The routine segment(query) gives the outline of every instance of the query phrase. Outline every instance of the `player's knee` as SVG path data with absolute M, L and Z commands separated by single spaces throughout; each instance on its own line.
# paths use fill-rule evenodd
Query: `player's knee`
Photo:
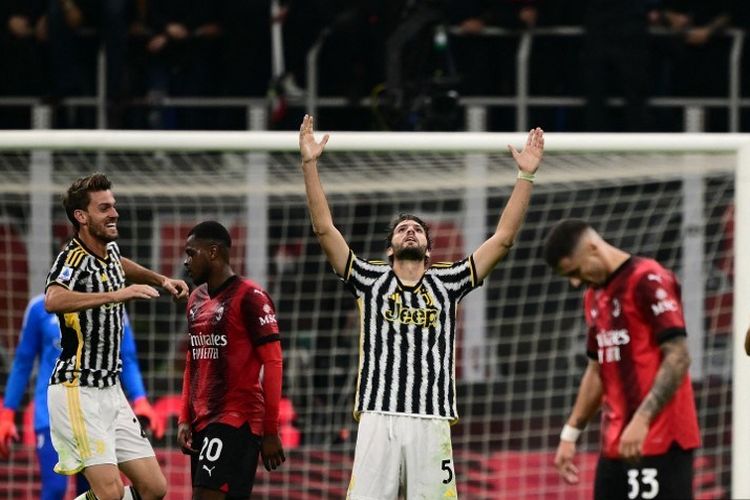
M 161 500 L 166 496 L 167 488 L 167 484 L 166 479 L 163 474 L 159 473 L 158 475 L 146 483 L 139 485 L 138 493 L 143 500 Z
M 94 490 L 97 500 L 120 500 L 123 498 L 125 490 L 123 483 L 119 478 L 113 478 L 99 483 Z

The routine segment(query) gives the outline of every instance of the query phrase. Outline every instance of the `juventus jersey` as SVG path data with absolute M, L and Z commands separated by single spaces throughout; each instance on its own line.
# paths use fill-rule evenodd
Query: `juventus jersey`
M 61 344 L 62 350 L 51 375 L 50 384 L 62 383 L 101 388 L 115 385 L 122 368 L 120 349 L 124 320 L 124 305 L 120 303 L 110 303 L 98 307 L 70 313 L 58 314 L 61 333 Z M 114 241 L 106 244 L 106 255 L 103 259 L 87 249 L 79 239 L 73 238 L 57 257 L 47 277 L 46 287 L 61 286 L 72 291 L 90 293 L 114 291 L 125 287 L 125 274 L 121 264 L 119 247 Z
M 342 279 L 357 300 L 360 312 L 360 343 L 359 374 L 355 398 L 354 412 L 355 418 L 367 411 L 441 418 L 458 420 L 455 397 L 455 352 L 457 307 L 460 300 L 469 292 L 478 286 L 473 258 L 469 257 L 457 263 L 434 263 L 415 286 L 410 287 L 401 283 L 389 264 L 382 261 L 366 261 L 358 258 L 351 250 Z

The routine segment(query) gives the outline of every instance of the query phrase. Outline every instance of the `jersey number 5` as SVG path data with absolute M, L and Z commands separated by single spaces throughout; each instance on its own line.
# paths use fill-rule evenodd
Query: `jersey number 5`
M 451 459 L 444 459 L 441 463 L 441 470 L 446 471 L 447 473 L 447 478 L 442 480 L 442 484 L 449 484 L 453 480 L 454 474 L 450 464 L 451 464 Z

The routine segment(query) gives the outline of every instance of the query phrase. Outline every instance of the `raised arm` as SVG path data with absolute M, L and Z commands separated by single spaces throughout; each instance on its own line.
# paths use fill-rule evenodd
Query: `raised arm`
M 524 219 L 532 192 L 534 175 L 539 167 L 543 155 L 544 145 L 544 137 L 542 128 L 536 128 L 529 132 L 526 144 L 520 153 L 512 145 L 507 146 L 517 164 L 519 170 L 516 184 L 506 205 L 502 212 L 494 234 L 473 253 L 478 279 L 483 280 L 507 253 L 512 246 Z
M 308 206 L 313 230 L 319 241 L 323 250 L 336 273 L 343 276 L 349 253 L 349 246 L 340 232 L 334 225 L 331 213 L 319 176 L 317 168 L 317 160 L 322 154 L 329 137 L 327 133 L 320 142 L 315 142 L 313 127 L 313 117 L 306 114 L 300 128 L 299 142 L 301 157 L 301 166 L 303 173 Z

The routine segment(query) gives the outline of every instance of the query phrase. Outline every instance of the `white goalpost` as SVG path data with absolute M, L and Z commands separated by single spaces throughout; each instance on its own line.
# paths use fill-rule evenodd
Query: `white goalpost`
M 696 496 L 702 498 L 750 497 L 750 395 L 750 359 L 743 351 L 744 337 L 750 318 L 750 136 L 738 134 L 547 134 L 545 153 L 528 216 L 514 248 L 485 283 L 462 304 L 457 358 L 458 424 L 453 429 L 459 495 L 465 498 L 578 498 L 590 494 L 598 443 L 598 424 L 594 421 L 581 441 L 580 460 L 584 480 L 577 486 L 564 485 L 551 465 L 559 432 L 572 404 L 585 363 L 581 294 L 547 269 L 539 254 L 547 229 L 561 217 L 586 217 L 611 242 L 629 251 L 655 258 L 680 275 L 693 363 L 691 369 L 703 440 L 696 456 Z M 348 482 L 356 432 L 351 413 L 357 354 L 356 307 L 326 262 L 309 227 L 299 163 L 296 132 L 3 131 L 0 135 L 0 377 L 3 393 L 26 301 L 41 290 L 57 246 L 71 234 L 58 198 L 74 178 L 101 170 L 113 181 L 118 203 L 123 253 L 160 272 L 180 276 L 185 235 L 195 223 L 210 218 L 223 222 L 232 233 L 234 267 L 266 286 L 276 303 L 284 341 L 287 463 L 271 474 L 258 471 L 254 498 L 343 498 Z M 522 146 L 526 135 L 486 133 L 376 133 L 332 132 L 319 168 L 337 225 L 359 256 L 382 258 L 387 222 L 399 212 L 415 212 L 430 222 L 435 240 L 434 260 L 456 260 L 473 251 L 493 229 L 516 178 L 506 144 Z M 128 304 L 146 384 L 154 401 L 160 401 L 176 432 L 169 403 L 180 391 L 185 322 L 179 306 L 160 300 Z M 16 446 L 0 485 L 0 494 L 35 495 L 38 479 L 29 443 Z M 154 444 L 170 483 L 170 499 L 187 496 L 189 469 L 172 435 Z

